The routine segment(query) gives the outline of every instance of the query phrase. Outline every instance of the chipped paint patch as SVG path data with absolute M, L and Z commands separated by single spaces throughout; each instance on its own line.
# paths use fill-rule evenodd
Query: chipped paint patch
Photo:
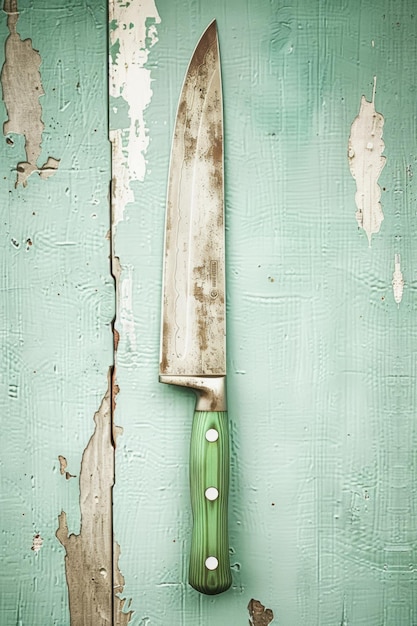
M 152 95 L 150 70 L 145 67 L 148 59 L 149 51 L 157 41 L 156 24 L 160 23 L 160 18 L 153 0 L 125 2 L 118 0 L 111 0 L 109 4 L 110 36 L 110 96 L 116 99 L 113 109 L 118 109 L 117 98 L 127 105 L 129 127 L 110 130 L 110 139 L 112 143 L 113 192 L 113 226 L 123 220 L 123 215 L 126 205 L 135 199 L 130 186 L 131 181 L 143 181 L 146 169 L 145 154 L 149 143 L 149 139 L 144 118 L 144 112 L 151 100 Z
M 71 626 L 83 626 L 90 623 L 99 626 L 114 624 L 125 626 L 130 620 L 132 612 L 123 612 L 124 602 L 119 596 L 123 588 L 124 580 L 117 566 L 119 547 L 113 542 L 112 519 L 112 489 L 114 482 L 114 450 L 111 389 L 112 377 L 110 371 L 108 381 L 108 388 L 99 409 L 94 415 L 95 429 L 83 453 L 80 476 L 80 501 L 81 519 L 80 534 L 68 534 L 67 516 L 63 510 L 59 516 L 59 526 L 55 534 L 66 550 L 65 563 L 71 621 Z
M 9 137 L 10 132 L 25 136 L 25 144 L 26 160 L 17 164 L 17 177 L 15 186 L 22 184 L 25 188 L 28 179 L 32 173 L 37 172 L 44 180 L 54 174 L 58 167 L 60 161 L 50 156 L 39 169 L 37 162 L 41 152 L 42 137 L 44 126 L 42 119 L 42 108 L 39 101 L 40 96 L 44 95 L 39 68 L 41 64 L 41 58 L 39 52 L 33 48 L 31 39 L 22 40 L 17 31 L 17 24 L 19 16 L 17 0 L 5 0 L 3 8 L 7 15 L 7 22 L 9 33 L 5 45 L 5 59 L 0 78 L 2 86 L 3 98 L 9 119 L 3 124 L 3 132 L 9 145 L 14 145 L 13 139 Z
M 31 550 L 33 551 L 37 554 L 42 547 L 43 543 L 43 539 L 39 533 L 38 533 L 34 535 Z
M 371 103 L 362 95 L 359 113 L 352 124 L 348 147 L 348 155 L 350 171 L 356 182 L 355 202 L 357 207 L 356 218 L 359 227 L 365 230 L 370 246 L 372 234 L 379 232 L 381 224 L 384 218 L 380 201 L 381 189 L 377 182 L 387 159 L 382 155 L 385 146 L 382 138 L 384 121 L 384 117 L 375 110 L 376 77 L 374 77 L 373 93 Z
M 65 478 L 68 480 L 73 477 L 77 477 L 76 476 L 71 474 L 67 471 L 66 470 L 67 466 L 67 462 L 66 458 L 61 455 L 58 455 L 58 460 L 60 464 L 60 471 L 61 475 L 65 475 Z
M 394 271 L 392 281 L 392 285 L 395 302 L 399 305 L 401 303 L 403 295 L 404 283 L 403 275 L 401 271 L 400 260 L 400 255 L 395 253 L 394 267 Z
M 249 624 L 252 626 L 267 626 L 273 621 L 274 617 L 273 613 L 271 609 L 265 607 L 259 600 L 251 599 L 248 605 L 248 609 L 250 617 Z

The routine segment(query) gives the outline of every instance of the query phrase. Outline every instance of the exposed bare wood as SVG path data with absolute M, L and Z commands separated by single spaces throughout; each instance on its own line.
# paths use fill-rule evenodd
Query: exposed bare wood
M 66 551 L 65 563 L 68 588 L 71 626 L 104 626 L 112 624 L 124 626 L 130 621 L 131 612 L 121 613 L 125 602 L 116 595 L 123 590 L 124 580 L 117 567 L 119 547 L 113 544 L 112 519 L 112 489 L 114 482 L 114 456 L 111 399 L 111 373 L 109 373 L 109 386 L 99 409 L 94 415 L 95 429 L 83 453 L 80 476 L 80 495 L 81 525 L 79 535 L 68 534 L 67 515 L 63 510 L 59 517 L 59 525 L 56 535 Z
M 38 172 L 42 178 L 47 178 L 56 172 L 60 161 L 50 156 L 40 168 L 37 163 L 41 153 L 42 137 L 44 126 L 42 119 L 42 109 L 39 99 L 44 93 L 39 69 L 41 64 L 41 58 L 39 52 L 33 48 L 31 39 L 22 40 L 16 29 L 19 16 L 17 0 L 4 0 L 4 10 L 8 16 L 7 23 L 10 32 L 5 45 L 5 62 L 2 69 L 1 78 L 3 97 L 7 111 L 8 119 L 3 126 L 3 134 L 6 136 L 12 133 L 22 134 L 25 138 L 26 161 L 18 162 L 16 185 L 27 186 L 27 180 L 33 172 Z

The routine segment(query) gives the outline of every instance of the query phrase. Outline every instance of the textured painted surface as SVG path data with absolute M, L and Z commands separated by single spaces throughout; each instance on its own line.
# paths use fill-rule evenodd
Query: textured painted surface
M 70 626 L 68 591 L 65 570 L 65 550 L 55 536 L 61 510 L 67 513 L 68 534 L 80 534 L 79 482 L 82 456 L 94 429 L 93 417 L 106 393 L 108 370 L 113 358 L 111 324 L 114 313 L 114 286 L 109 267 L 109 209 L 110 155 L 107 126 L 107 2 L 81 0 L 76 2 L 19 0 L 18 34 L 29 50 L 39 50 L 39 69 L 44 95 L 29 101 L 43 121 L 34 148 L 41 142 L 38 166 L 44 164 L 50 154 L 60 159 L 59 169 L 46 181 L 33 173 L 26 186 L 15 187 L 17 162 L 25 161 L 25 137 L 20 128 L 13 128 L 12 143 L 3 138 L 0 144 L 1 270 L 0 329 L 0 395 L 3 441 L 1 459 L 0 621 L 1 625 Z M 6 42 L 9 35 L 6 12 L 0 12 L 0 66 L 4 67 Z M 29 85 L 24 86 L 14 105 L 17 112 L 26 106 L 25 96 L 32 96 Z M 12 118 L 6 102 L 0 102 L 1 125 Z M 60 456 L 66 459 L 68 472 L 77 477 L 66 480 L 61 471 Z M 25 78 L 19 72 L 11 78 Z
M 121 549 L 119 564 L 125 580 L 122 596 L 134 611 L 128 626 L 247 625 L 249 600 L 258 597 L 280 626 L 308 625 L 407 626 L 417 621 L 416 430 L 417 274 L 416 146 L 417 50 L 415 2 L 384 0 L 269 2 L 157 2 L 157 6 L 133 1 L 135 28 L 122 29 L 138 38 L 136 66 L 142 70 L 134 91 L 147 100 L 134 115 L 120 96 L 112 127 L 124 130 L 124 142 L 132 136 L 131 119 L 142 120 L 145 145 L 138 151 L 124 146 L 127 185 L 114 242 L 121 270 L 116 422 L 125 429 L 117 444 L 113 526 Z M 106 6 L 88 1 L 46 3 L 20 0 L 19 38 L 31 38 L 42 59 L 42 164 L 51 153 L 61 159 L 58 171 L 46 182 L 33 175 L 26 188 L 14 188 L 16 164 L 24 153 L 24 138 L 17 134 L 12 145 L 2 142 L 0 188 L 2 215 L 1 275 L 2 361 L 0 381 L 3 435 L 1 462 L 2 516 L 0 623 L 70 625 L 63 548 L 55 538 L 58 513 L 67 511 L 68 533 L 79 534 L 79 481 L 82 454 L 92 434 L 92 418 L 106 392 L 108 367 L 112 360 L 111 320 L 114 314 L 114 285 L 109 276 L 108 206 L 109 158 L 106 112 Z M 188 446 L 194 400 L 186 392 L 157 383 L 163 231 L 169 153 L 177 102 L 185 70 L 197 38 L 215 16 L 219 29 L 225 109 L 225 127 L 228 312 L 228 398 L 232 440 L 230 518 L 233 589 L 217 597 L 203 597 L 186 584 L 191 526 L 188 475 Z M 353 220 L 355 185 L 347 165 L 346 146 L 361 96 L 372 92 L 374 75 L 378 77 L 377 103 L 383 114 L 387 161 L 378 181 L 385 218 L 369 249 L 366 233 Z M 392 277 L 397 253 L 405 282 L 400 306 L 393 297 Z M 65 481 L 58 456 L 66 457 L 73 478 Z M 132 175 L 127 156 L 143 166 L 140 176 Z M 5 43 L 9 32 L 4 14 L 0 34 Z
M 375 1 L 224 2 L 158 1 L 157 42 L 145 51 L 153 95 L 143 114 L 148 138 L 144 179 L 130 184 L 134 198 L 126 207 L 117 234 L 121 259 L 129 269 L 135 350 L 120 336 L 119 349 L 117 421 L 125 432 L 116 452 L 115 528 L 121 547 L 120 566 L 126 581 L 124 594 L 132 600 L 133 624 L 229 625 L 248 624 L 248 602 L 256 597 L 275 614 L 273 624 L 404 626 L 416 621 L 416 479 L 415 374 L 417 289 L 416 206 L 416 19 L 414 2 Z M 232 436 L 230 514 L 232 589 L 218 597 L 202 597 L 187 585 L 191 516 L 189 509 L 188 451 L 193 403 L 186 390 L 157 385 L 163 232 L 170 146 L 182 80 L 197 39 L 214 17 L 218 21 L 225 114 L 225 183 L 226 199 L 228 404 Z M 377 75 L 376 107 L 383 113 L 386 164 L 379 177 L 384 220 L 369 249 L 366 231 L 358 228 L 354 218 L 356 185 L 346 161 L 348 141 L 363 93 L 369 98 Z M 399 254 L 406 282 L 400 307 L 394 300 L 392 286 L 395 254 Z

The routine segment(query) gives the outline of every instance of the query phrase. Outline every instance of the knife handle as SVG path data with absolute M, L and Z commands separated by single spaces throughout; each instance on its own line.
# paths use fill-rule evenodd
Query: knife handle
M 211 595 L 220 593 L 228 589 L 232 582 L 229 558 L 228 533 L 229 448 L 227 411 L 200 411 L 196 410 L 194 414 L 191 438 L 190 457 L 190 485 L 193 522 L 189 574 L 189 584 L 199 592 Z

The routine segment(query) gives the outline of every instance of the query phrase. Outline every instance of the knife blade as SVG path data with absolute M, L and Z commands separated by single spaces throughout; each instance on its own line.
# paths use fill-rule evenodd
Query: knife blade
M 219 47 L 215 19 L 203 33 L 190 60 L 179 100 L 172 144 L 166 206 L 160 364 L 159 382 L 190 388 L 197 394 L 191 434 L 190 451 L 190 488 L 193 519 L 188 582 L 199 592 L 212 595 L 223 592 L 231 586 L 228 537 L 229 450 L 225 379 L 226 375 L 224 197 L 223 166 L 223 113 Z

